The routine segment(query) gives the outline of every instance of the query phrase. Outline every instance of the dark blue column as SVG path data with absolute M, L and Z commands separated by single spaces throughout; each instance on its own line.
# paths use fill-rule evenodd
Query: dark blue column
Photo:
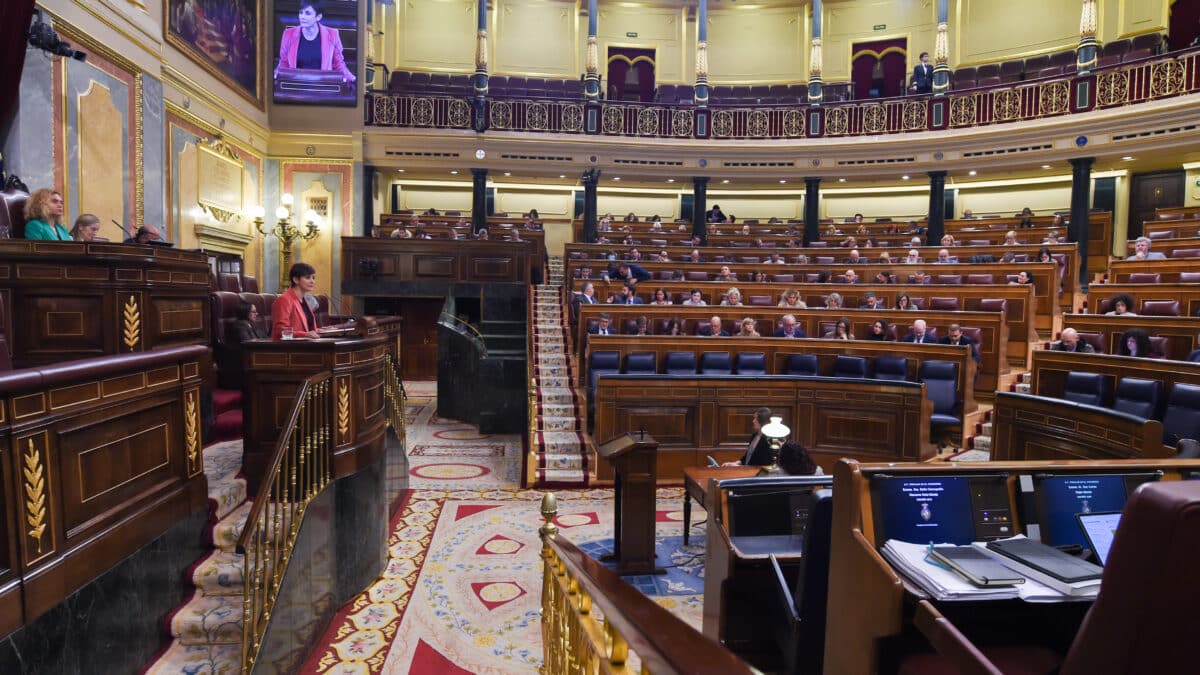
M 584 242 L 591 243 L 597 239 L 597 187 L 601 173 L 600 169 L 590 168 L 583 172 L 582 180 L 584 187 L 583 230 L 583 236 Z
M 1091 188 L 1090 172 L 1095 159 L 1091 157 L 1070 159 L 1073 170 L 1070 222 L 1068 230 L 1069 237 L 1077 243 L 1079 263 L 1079 287 L 1086 293 L 1088 288 L 1089 276 L 1087 268 L 1090 224 L 1089 220 Z
M 932 171 L 927 174 L 930 179 L 930 188 L 928 214 L 927 245 L 932 246 L 941 246 L 941 240 L 945 233 L 945 199 L 944 194 L 945 182 L 947 171 Z
M 472 232 L 477 232 L 487 227 L 487 201 L 486 188 L 488 169 L 472 168 L 471 171 L 473 178 L 472 213 Z
M 820 236 L 819 225 L 819 186 L 822 178 L 816 177 L 805 177 L 806 189 L 804 207 L 804 244 L 806 248 L 811 242 L 819 240 Z
M 707 245 L 707 226 L 706 215 L 707 211 L 706 200 L 706 193 L 709 177 L 693 177 L 693 194 L 694 198 L 692 224 L 692 237 L 700 237 L 702 245 Z

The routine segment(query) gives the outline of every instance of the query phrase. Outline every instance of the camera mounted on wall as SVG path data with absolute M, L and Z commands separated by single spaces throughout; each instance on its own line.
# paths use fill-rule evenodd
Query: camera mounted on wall
M 87 53 L 75 49 L 67 42 L 62 40 L 50 24 L 44 21 L 41 10 L 34 10 L 34 21 L 30 28 L 28 41 L 30 45 L 52 54 L 72 58 L 79 61 L 86 61 Z

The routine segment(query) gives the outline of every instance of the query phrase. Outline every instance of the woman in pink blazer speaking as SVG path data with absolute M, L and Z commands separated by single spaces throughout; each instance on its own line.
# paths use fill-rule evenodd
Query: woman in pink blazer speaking
M 323 14 L 320 0 L 301 0 L 298 13 L 299 25 L 285 29 L 282 35 L 278 64 L 273 75 L 278 78 L 280 68 L 332 71 L 341 72 L 344 82 L 354 82 L 357 78 L 347 67 L 344 60 L 342 43 L 337 30 L 321 25 Z

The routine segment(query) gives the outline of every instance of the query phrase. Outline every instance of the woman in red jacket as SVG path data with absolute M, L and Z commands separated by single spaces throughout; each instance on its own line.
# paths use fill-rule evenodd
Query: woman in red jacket
M 337 30 L 320 24 L 323 14 L 320 0 L 301 0 L 298 12 L 298 26 L 286 28 L 282 34 L 279 58 L 274 74 L 277 79 L 281 68 L 333 71 L 340 72 L 344 82 L 354 82 L 357 78 L 346 66 L 343 53 L 344 49 Z
M 296 263 L 290 269 L 291 286 L 276 299 L 272 306 L 272 339 L 283 339 L 285 329 L 290 331 L 293 338 L 316 338 L 320 337 L 317 331 L 316 318 L 304 298 L 315 289 L 315 269 L 307 263 Z

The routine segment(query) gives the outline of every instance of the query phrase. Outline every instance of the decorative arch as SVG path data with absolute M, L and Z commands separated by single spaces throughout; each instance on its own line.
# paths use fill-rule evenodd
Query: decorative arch
M 615 47 L 609 46 L 606 60 L 609 98 L 620 100 L 634 97 L 643 102 L 652 102 L 654 98 L 656 61 L 656 50 L 651 48 Z
M 856 99 L 870 98 L 873 90 L 878 92 L 878 96 L 887 97 L 902 95 L 905 90 L 907 70 L 907 38 L 894 38 L 890 39 L 854 43 L 851 48 L 851 75 Z

